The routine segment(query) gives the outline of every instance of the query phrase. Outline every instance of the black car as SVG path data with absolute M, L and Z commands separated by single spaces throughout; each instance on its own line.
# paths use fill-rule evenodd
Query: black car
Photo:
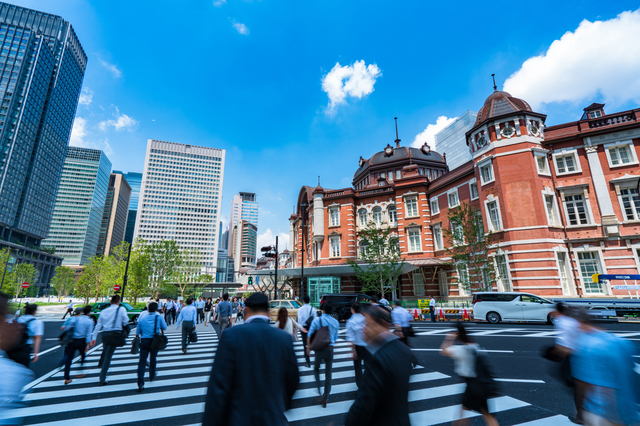
M 357 301 L 364 304 L 371 304 L 371 296 L 355 293 L 340 293 L 338 294 L 322 294 L 320 302 L 320 306 L 321 308 L 323 303 L 330 302 L 334 307 L 334 312 L 331 316 L 339 321 L 348 320 L 352 314 L 351 313 L 351 303 Z M 382 307 L 388 310 L 390 309 L 385 306 Z

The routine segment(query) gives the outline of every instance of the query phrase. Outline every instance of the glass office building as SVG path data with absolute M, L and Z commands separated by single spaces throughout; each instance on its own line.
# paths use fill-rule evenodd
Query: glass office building
M 112 249 L 121 244 L 124 240 L 130 200 L 131 188 L 122 174 L 116 173 L 111 173 L 109 182 L 99 238 L 97 250 L 97 254 L 101 254 L 105 256 L 109 256 Z
M 125 179 L 131 188 L 131 193 L 127 220 L 124 240 L 132 244 L 135 227 L 135 224 L 137 215 L 138 203 L 142 181 L 142 173 L 130 172 L 126 174 L 120 171 L 115 171 L 112 173 L 123 175 Z
M 111 168 L 111 163 L 101 150 L 76 147 L 69 147 L 68 149 L 56 200 L 48 238 L 41 243 L 45 246 L 55 247 L 57 255 L 63 257 L 63 265 L 82 265 L 87 262 L 90 257 L 96 255 L 107 194 Z
M 0 236 L 3 240 L 29 247 L 38 247 L 42 239 L 47 237 L 80 92 L 87 62 L 87 57 L 71 25 L 60 17 L 0 2 L 0 97 L 2 101 L 0 108 Z
M 435 150 L 442 154 L 446 154 L 446 161 L 450 171 L 472 160 L 472 157 L 469 148 L 466 143 L 465 133 L 472 128 L 476 120 L 477 112 L 468 110 L 454 121 L 435 135 Z
M 218 249 L 219 213 L 223 187 L 225 150 L 153 140 L 148 140 L 134 235 L 134 240 L 139 237 L 148 242 L 170 239 L 174 239 L 181 248 L 198 249 L 203 255 L 203 272 L 216 276 Z

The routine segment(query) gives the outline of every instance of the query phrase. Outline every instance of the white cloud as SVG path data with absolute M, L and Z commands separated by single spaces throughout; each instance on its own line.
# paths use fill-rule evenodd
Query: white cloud
M 258 253 L 261 248 L 271 245 L 275 245 L 275 238 L 276 236 L 269 227 L 265 232 L 259 235 L 257 239 Z M 279 238 L 278 245 L 279 251 L 284 250 L 287 246 L 289 242 L 289 234 L 282 232 L 277 235 Z
M 420 147 L 426 142 L 428 143 L 432 150 L 436 151 L 435 140 L 434 135 L 450 124 L 457 118 L 449 118 L 445 116 L 441 116 L 437 118 L 437 119 L 435 124 L 428 124 L 424 131 L 418 134 L 415 138 L 412 144 L 413 147 Z
M 113 77 L 120 78 L 122 75 L 122 71 L 118 69 L 116 65 L 115 64 L 111 64 L 103 60 L 101 60 L 101 64 L 115 76 Z
M 217 7 L 221 7 L 228 2 L 225 0 L 214 0 L 213 2 L 213 6 Z
M 605 21 L 582 21 L 574 32 L 567 32 L 560 39 L 553 42 L 544 54 L 529 59 L 523 63 L 522 67 L 505 81 L 504 90 L 527 101 L 535 111 L 544 103 L 559 102 L 589 102 L 599 94 L 603 96 L 605 101 L 619 103 L 630 101 L 640 102 L 640 81 L 637 77 L 637 71 L 640 67 L 640 44 L 632 41 L 640 38 L 640 10 L 623 12 L 613 19 Z
M 83 88 L 79 97 L 79 104 L 82 105 L 88 106 L 92 103 L 93 91 L 87 87 L 83 87 Z
M 86 119 L 80 117 L 76 117 L 73 124 L 72 131 L 69 144 L 73 146 L 83 147 L 87 147 L 84 138 L 88 135 L 87 127 L 87 123 Z
M 247 26 L 245 24 L 236 22 L 233 22 L 232 25 L 235 30 L 240 34 L 244 35 L 248 35 L 249 34 L 249 30 Z
M 130 130 L 138 123 L 135 119 L 125 114 L 120 113 L 119 109 L 116 106 L 116 113 L 114 114 L 115 120 L 109 120 L 103 121 L 99 123 L 99 128 L 104 131 L 106 131 L 108 127 L 114 127 L 118 131 L 127 129 Z
M 359 99 L 373 92 L 376 79 L 381 76 L 381 71 L 376 64 L 365 65 L 364 59 L 343 67 L 337 62 L 333 69 L 322 78 L 322 90 L 327 93 L 329 99 L 329 103 L 326 110 L 327 114 L 331 115 L 335 114 L 336 107 L 346 102 L 347 97 L 351 97 Z

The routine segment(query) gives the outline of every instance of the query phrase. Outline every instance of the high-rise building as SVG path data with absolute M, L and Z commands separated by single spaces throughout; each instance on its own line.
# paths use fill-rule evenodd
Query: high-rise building
M 257 247 L 258 205 L 255 193 L 241 192 L 234 196 L 231 205 L 231 212 L 227 246 L 229 250 L 229 257 L 236 259 L 236 269 L 240 268 L 242 263 L 248 262 L 235 256 L 237 252 L 236 247 L 240 244 L 246 243 L 251 247 Z M 241 220 L 251 224 L 256 228 L 256 239 L 250 238 L 241 239 L 236 241 L 237 236 L 233 234 L 234 228 Z M 250 263 L 254 266 L 257 253 L 255 250 L 249 257 L 253 259 Z M 244 253 L 247 252 L 247 247 L 243 247 L 239 250 Z M 249 228 L 244 226 L 245 230 Z
M 442 130 L 435 134 L 435 141 L 436 145 L 435 150 L 440 153 L 446 154 L 446 161 L 450 171 L 472 160 L 472 156 L 466 141 L 465 133 L 472 128 L 479 113 L 469 110 L 463 114 Z
M 131 188 L 131 195 L 129 205 L 129 209 L 124 240 L 132 244 L 135 227 L 139 197 L 142 180 L 142 173 L 130 172 L 126 174 L 120 171 L 115 171 L 112 173 L 122 174 Z
M 253 224 L 244 220 L 239 220 L 233 228 L 231 235 L 231 243 L 229 249 L 229 257 L 235 259 L 234 267 L 237 274 L 241 268 L 254 268 L 256 265 L 257 239 L 257 227 Z
M 58 16 L 0 2 L 0 73 L 0 96 L 2 103 L 0 110 L 0 230 L 2 239 L 30 247 L 37 246 L 48 234 L 60 179 L 87 62 L 87 57 L 71 25 Z
M 221 249 L 228 250 L 229 236 L 229 226 L 228 228 L 224 229 L 222 220 L 221 222 L 220 220 L 220 229 L 219 248 Z
M 223 186 L 225 150 L 153 140 L 148 140 L 134 235 L 134 239 L 140 237 L 149 242 L 170 239 L 175 240 L 181 248 L 197 249 L 203 254 L 203 273 L 216 275 L 218 247 L 218 233 L 219 213 Z
M 55 247 L 56 254 L 64 258 L 63 265 L 82 265 L 97 253 L 98 243 L 109 183 L 111 168 L 111 163 L 102 151 L 94 149 L 75 147 L 68 147 L 52 218 L 48 238 L 42 241 L 43 246 Z
M 124 241 L 126 227 L 129 210 L 129 204 L 131 193 L 131 188 L 122 174 L 112 173 L 110 176 L 105 205 L 98 244 L 97 253 L 105 256 L 109 256 L 112 249 Z

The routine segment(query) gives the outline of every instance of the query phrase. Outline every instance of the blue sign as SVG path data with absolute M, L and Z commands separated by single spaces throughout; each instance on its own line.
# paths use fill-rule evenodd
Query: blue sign
M 640 280 L 640 275 L 619 275 L 603 274 L 599 274 L 599 279 L 602 280 Z

